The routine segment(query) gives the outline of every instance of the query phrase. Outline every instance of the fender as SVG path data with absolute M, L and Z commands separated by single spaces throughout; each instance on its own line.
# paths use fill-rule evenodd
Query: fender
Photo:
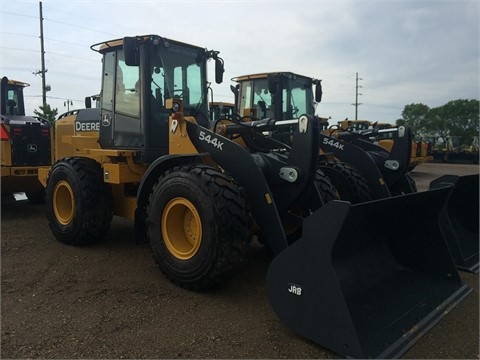
M 153 162 L 148 168 L 141 180 L 137 194 L 137 205 L 139 208 L 144 206 L 154 184 L 162 173 L 173 167 L 189 163 L 200 163 L 202 157 L 207 154 L 180 154 L 178 155 L 168 155 L 160 157 Z
M 382 174 L 389 188 L 399 187 L 402 191 L 412 192 L 405 188 L 405 176 L 408 172 L 408 168 L 411 156 L 412 133 L 410 128 L 401 126 L 394 131 L 393 145 L 390 152 L 383 148 L 382 146 L 371 143 L 371 142 L 361 138 L 355 138 L 350 142 L 370 153 L 373 159 L 377 159 L 378 165 L 381 169 Z M 385 161 L 395 161 L 399 167 L 394 170 L 385 166 Z
M 342 161 L 350 164 L 356 168 L 367 181 L 371 189 L 375 199 L 390 197 L 391 195 L 387 185 L 375 162 L 367 152 L 355 145 L 345 141 L 339 140 L 336 138 L 330 137 L 322 133 L 319 133 L 319 145 L 320 149 L 327 153 L 332 153 L 336 157 Z
M 145 220 L 146 216 L 146 205 L 152 188 L 160 175 L 168 169 L 176 166 L 191 163 L 200 163 L 203 156 L 208 154 L 180 154 L 178 155 L 166 155 L 158 158 L 150 165 L 141 180 L 137 193 L 137 206 L 135 210 L 135 237 L 137 242 L 144 242 L 146 238 Z

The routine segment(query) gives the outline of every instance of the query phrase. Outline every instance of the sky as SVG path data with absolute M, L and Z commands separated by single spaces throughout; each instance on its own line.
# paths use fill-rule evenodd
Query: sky
M 355 108 L 358 119 L 393 123 L 400 118 L 405 105 L 421 103 L 433 108 L 458 99 L 480 99 L 480 0 L 309 0 L 279 1 L 257 0 L 177 1 L 42 0 L 46 82 L 52 88 L 47 93 L 47 103 L 58 110 L 58 114 L 84 106 L 84 97 L 100 92 L 101 81 L 101 56 L 90 49 L 91 45 L 107 40 L 136 35 L 154 34 L 218 51 L 225 62 L 224 83 L 215 85 L 213 61 L 209 68 L 209 76 L 216 101 L 233 102 L 233 94 L 230 89 L 231 78 L 252 73 L 288 71 L 323 80 L 323 99 L 316 109 L 317 116 L 331 117 L 331 125 L 346 118 L 355 119 Z M 40 20 L 40 1 L 0 1 L 0 75 L 31 84 L 24 90 L 27 114 L 32 114 L 42 103 Z M 357 92 L 359 105 L 354 107 Z

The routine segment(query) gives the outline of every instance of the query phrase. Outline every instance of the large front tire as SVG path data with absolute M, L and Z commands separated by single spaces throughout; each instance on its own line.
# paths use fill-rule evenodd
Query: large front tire
M 326 162 L 319 163 L 319 168 L 326 174 L 337 191 L 340 200 L 348 201 L 354 204 L 365 202 L 373 200 L 373 198 L 370 187 L 360 172 L 350 165 L 339 161 L 330 161 Z
M 51 169 L 46 188 L 47 218 L 51 229 L 54 235 L 59 241 L 71 245 L 84 245 L 98 242 L 104 238 L 108 232 L 113 215 L 112 204 L 112 196 L 109 186 L 103 182 L 101 166 L 95 160 L 84 158 L 67 158 L 57 162 Z
M 212 287 L 231 277 L 245 261 L 249 253 L 250 229 L 250 221 L 242 191 L 228 177 L 212 167 L 198 165 L 178 167 L 170 170 L 161 176 L 152 190 L 147 208 L 147 231 L 154 257 L 162 272 L 173 282 L 188 289 L 199 290 Z

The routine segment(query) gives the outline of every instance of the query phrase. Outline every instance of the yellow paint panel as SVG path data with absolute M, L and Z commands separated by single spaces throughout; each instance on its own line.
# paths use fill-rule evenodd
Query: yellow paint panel
M 271 202 L 273 202 L 270 194 L 268 193 L 266 193 L 265 196 L 266 200 L 269 205 L 273 203 Z
M 136 182 L 140 182 L 143 175 L 143 171 L 142 173 L 133 172 L 130 168 L 126 163 L 121 164 L 115 163 L 104 163 L 103 166 L 104 181 L 107 183 L 116 184 L 129 183 Z

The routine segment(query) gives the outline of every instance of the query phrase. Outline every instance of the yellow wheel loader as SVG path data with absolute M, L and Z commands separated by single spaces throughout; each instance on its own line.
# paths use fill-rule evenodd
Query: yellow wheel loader
M 233 103 L 223 102 L 219 102 L 211 101 L 209 104 L 210 121 L 213 123 L 219 120 L 224 119 L 230 119 L 235 111 L 235 106 Z
M 223 135 L 208 128 L 206 62 L 212 59 L 216 63 L 215 82 L 222 82 L 223 63 L 217 52 L 155 35 L 145 35 L 107 41 L 91 46 L 103 56 L 101 109 L 82 109 L 68 113 L 56 120 L 55 163 L 51 169 L 39 172 L 39 177 L 46 188 L 48 222 L 55 237 L 66 244 L 79 245 L 101 241 L 107 232 L 113 215 L 134 219 L 136 238 L 148 241 L 160 269 L 172 282 L 189 289 L 204 289 L 225 281 L 246 261 L 253 232 L 257 231 L 274 256 L 267 275 L 268 296 L 278 317 L 301 335 L 340 355 L 359 358 L 400 356 L 472 291 L 461 281 L 436 220 L 451 191 L 452 186 L 440 186 L 427 192 L 353 205 L 334 199 L 336 194 L 328 178 L 317 167 L 319 152 L 318 121 L 308 114 L 300 115 L 291 147 L 265 134 L 275 128 L 275 121 L 267 120 L 217 124 Z M 424 221 L 418 224 L 419 213 Z
M 411 144 L 412 148 L 409 163 L 408 170 L 411 171 L 421 163 L 433 161 L 433 156 L 431 142 L 427 141 L 419 140 L 414 139 Z M 344 131 L 353 132 L 369 132 L 371 135 L 373 130 L 391 129 L 396 127 L 392 124 L 386 123 L 371 122 L 366 120 L 350 120 L 346 119 L 338 122 L 338 128 Z M 391 152 L 393 145 L 393 140 L 390 133 L 375 132 L 375 136 L 371 137 L 371 141 Z
M 38 169 L 43 168 L 48 169 L 52 163 L 52 149 L 53 139 L 51 126 L 48 121 L 36 116 L 25 116 L 25 109 L 23 91 L 30 84 L 2 77 L 0 85 L 0 110 L 1 150 L 1 188 L 2 200 L 13 200 L 13 193 L 24 192 L 30 202 L 38 204 L 44 203 L 44 189 L 38 178 Z
M 337 191 L 341 200 L 357 203 L 417 192 L 416 185 L 409 173 L 414 158 L 413 135 L 408 127 L 393 127 L 380 124 L 374 126 L 368 121 L 344 121 L 334 128 L 328 126 L 328 119 L 316 117 L 321 126 L 319 146 L 321 153 L 318 166 L 330 179 Z M 270 132 L 272 136 L 291 145 L 291 134 L 297 130 L 299 114 L 305 113 L 313 116 L 315 112 L 315 105 L 321 101 L 322 95 L 321 81 L 289 72 L 277 72 L 248 75 L 232 78 L 238 85 L 233 88 L 237 110 L 241 117 L 250 119 L 261 118 L 275 119 L 278 126 Z M 444 230 L 452 250 L 456 254 L 455 261 L 460 270 L 478 272 L 479 256 L 479 228 L 478 219 L 479 197 L 475 195 L 475 184 L 478 184 L 478 174 L 459 181 L 453 176 L 447 176 L 433 183 L 455 185 L 455 190 L 449 200 L 456 204 L 463 204 L 473 216 L 463 216 L 464 212 L 457 205 L 447 204 L 440 221 L 442 225 L 451 224 L 450 229 Z M 452 220 L 463 217 L 461 222 Z M 451 216 L 450 220 L 446 221 L 445 216 Z

